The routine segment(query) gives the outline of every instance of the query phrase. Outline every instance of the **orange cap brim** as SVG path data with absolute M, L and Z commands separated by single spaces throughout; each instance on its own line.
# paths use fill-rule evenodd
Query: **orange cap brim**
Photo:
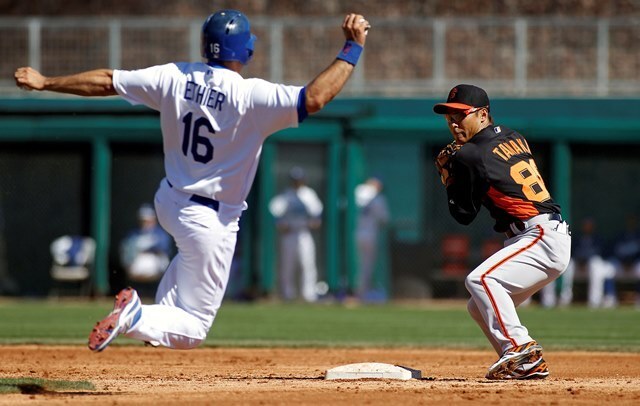
M 436 104 L 433 108 L 434 112 L 438 114 L 447 114 L 449 110 L 467 110 L 475 108 L 473 107 L 475 106 L 471 106 L 461 103 L 438 103 L 440 104 Z

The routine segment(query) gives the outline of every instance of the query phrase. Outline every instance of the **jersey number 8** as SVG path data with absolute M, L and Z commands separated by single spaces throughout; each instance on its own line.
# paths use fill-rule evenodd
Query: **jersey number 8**
M 522 191 L 527 198 L 531 201 L 538 202 L 543 202 L 550 199 L 550 194 L 546 188 L 542 178 L 533 159 L 527 161 L 521 161 L 515 164 L 511 167 L 510 174 L 513 180 L 518 184 L 522 186 Z
M 182 152 L 186 157 L 190 151 L 194 161 L 205 164 L 210 162 L 213 158 L 214 148 L 209 138 L 205 136 L 200 135 L 201 128 L 204 127 L 208 130 L 209 134 L 216 134 L 209 120 L 204 117 L 200 117 L 193 122 L 193 131 L 192 129 L 193 113 L 189 113 L 181 120 L 185 124 L 182 145 Z

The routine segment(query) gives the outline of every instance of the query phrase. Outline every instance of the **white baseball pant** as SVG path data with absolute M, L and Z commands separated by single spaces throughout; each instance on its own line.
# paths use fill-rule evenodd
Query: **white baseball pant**
M 468 309 L 473 319 L 477 322 L 497 353 L 501 355 L 509 349 L 532 341 L 527 329 L 520 321 L 516 311 L 516 307 L 539 290 L 562 274 L 567 267 L 570 259 L 571 239 L 567 224 L 563 222 L 546 220 L 542 222 L 531 222 L 530 226 L 519 234 L 506 240 L 503 248 L 483 262 L 466 277 L 465 284 L 472 297 L 468 303 Z
M 359 296 L 366 295 L 368 291 L 372 288 L 375 267 L 377 255 L 377 234 L 372 235 L 357 235 L 357 240 L 359 267 L 359 281 L 357 291 Z
M 301 295 L 304 300 L 308 302 L 313 302 L 317 300 L 316 285 L 318 276 L 317 275 L 315 244 L 311 232 L 306 229 L 288 232 L 281 236 L 281 263 L 280 284 L 283 297 L 286 300 L 293 300 L 296 296 L 296 289 L 295 285 L 296 277 L 295 273 L 299 266 L 301 272 L 300 279 Z
M 191 196 L 171 188 L 164 179 L 155 197 L 155 205 L 160 225 L 174 237 L 179 252 L 171 262 L 160 283 L 156 295 L 156 305 L 143 305 L 140 320 L 125 336 L 176 349 L 187 349 L 195 347 L 204 341 L 222 302 L 227 284 L 236 243 L 239 218 L 243 207 L 231 207 L 221 203 L 218 211 L 190 200 Z
M 586 266 L 589 281 L 588 286 L 588 306 L 592 308 L 605 307 L 611 307 L 615 305 L 616 299 L 614 295 L 605 295 L 605 283 L 607 280 L 614 279 L 616 275 L 616 268 L 615 264 L 602 258 L 601 256 L 596 255 L 593 256 L 587 261 Z

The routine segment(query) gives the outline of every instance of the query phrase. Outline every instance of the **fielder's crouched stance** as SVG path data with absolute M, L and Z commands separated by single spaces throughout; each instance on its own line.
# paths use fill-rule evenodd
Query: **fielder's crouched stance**
M 27 90 L 46 90 L 88 96 L 120 95 L 132 104 L 143 104 L 160 112 L 166 177 L 155 195 L 155 205 L 160 223 L 175 239 L 178 251 L 159 284 L 155 305 L 142 305 L 135 290 L 127 288 L 117 294 L 113 311 L 96 325 L 89 337 L 89 349 L 100 352 L 120 334 L 157 345 L 181 349 L 193 348 L 204 341 L 221 304 L 228 281 L 242 211 L 247 208 L 246 199 L 255 176 L 263 142 L 271 134 L 283 129 L 296 126 L 310 114 L 320 110 L 339 93 L 350 76 L 363 49 L 369 24 L 361 15 L 349 14 L 341 24 L 346 43 L 334 61 L 305 87 L 276 84 L 259 79 L 245 79 L 239 74 L 253 55 L 255 38 L 246 15 L 234 10 L 223 10 L 208 16 L 202 28 L 202 54 L 207 63 L 174 63 L 133 71 L 102 69 L 61 77 L 46 77 L 30 67 L 20 68 L 15 73 L 16 84 Z
M 505 233 L 507 237 L 503 248 L 482 263 L 468 275 L 465 284 L 472 297 L 468 303 L 469 313 L 482 329 L 499 356 L 499 360 L 490 367 L 486 376 L 490 379 L 527 379 L 548 377 L 549 370 L 542 356 L 542 347 L 530 336 L 526 327 L 521 324 L 515 308 L 564 272 L 570 260 L 571 237 L 568 225 L 562 219 L 559 206 L 553 201 L 538 171 L 528 144 L 522 135 L 503 126 L 494 125 L 490 112 L 489 98 L 484 90 L 472 85 L 458 85 L 451 90 L 447 102 L 434 105 L 434 112 L 444 115 L 455 141 L 443 149 L 436 159 L 436 166 L 446 188 L 450 213 L 459 223 L 469 225 L 484 204 L 495 221 L 494 231 Z

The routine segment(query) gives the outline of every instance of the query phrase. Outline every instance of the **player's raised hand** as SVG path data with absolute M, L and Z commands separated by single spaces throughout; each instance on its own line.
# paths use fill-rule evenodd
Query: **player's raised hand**
M 17 86 L 25 90 L 43 90 L 45 85 L 45 77 L 36 70 L 30 67 L 22 67 L 18 68 L 14 74 L 15 81 Z
M 348 40 L 352 40 L 363 46 L 364 46 L 366 39 L 368 31 L 371 27 L 370 23 L 361 15 L 352 13 L 347 15 L 344 20 L 342 26 L 343 31 L 346 39 Z

